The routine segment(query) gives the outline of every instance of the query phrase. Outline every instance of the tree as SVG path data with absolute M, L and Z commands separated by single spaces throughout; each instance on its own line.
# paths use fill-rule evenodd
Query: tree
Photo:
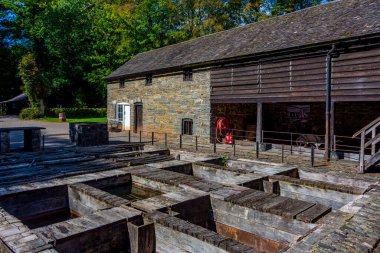
M 0 53 L 10 62 L 14 62 L 20 59 L 19 54 L 27 54 L 23 60 L 32 60 L 28 52 L 32 53 L 36 80 L 40 80 L 41 85 L 49 91 L 48 104 L 54 106 L 58 104 L 66 106 L 104 106 L 106 102 L 106 82 L 102 79 L 135 54 L 216 32 L 247 24 L 272 16 L 280 15 L 330 0 L 142 0 L 9 0 L 0 2 L 0 36 L 6 30 L 8 46 L 0 47 Z M 8 63 L 1 67 L 5 69 L 6 77 L 15 76 L 11 70 L 5 68 Z M 11 16 L 12 20 L 1 18 L 5 15 Z
M 270 12 L 272 16 L 276 16 L 281 15 L 299 10 L 309 7 L 317 5 L 324 2 L 328 2 L 332 0 L 267 0 L 267 7 Z
M 13 17 L 5 7 L 4 3 L 0 3 L 0 60 L 0 101 L 7 100 L 20 93 L 21 80 L 17 76 L 17 67 L 21 52 L 19 47 L 15 44 L 14 48 L 10 48 L 9 44 L 11 32 L 13 32 L 9 29 L 9 25 L 13 22 Z
M 34 55 L 31 53 L 27 53 L 29 54 L 24 55 L 20 62 L 19 68 L 19 72 L 21 79 L 23 83 L 23 88 L 33 108 L 34 107 L 40 107 L 41 114 L 44 114 L 44 99 L 48 93 L 48 91 L 36 62 Z

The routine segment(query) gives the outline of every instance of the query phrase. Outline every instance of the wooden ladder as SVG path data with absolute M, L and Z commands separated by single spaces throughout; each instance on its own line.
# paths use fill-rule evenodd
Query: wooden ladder
M 379 117 L 373 121 L 354 134 L 352 137 L 354 138 L 360 135 L 361 136 L 360 147 L 359 161 L 360 161 L 359 169 L 359 173 L 363 173 L 371 167 L 377 165 L 380 161 L 380 150 L 376 150 L 376 145 L 380 140 L 380 117 Z M 369 159 L 365 160 L 365 149 L 371 145 L 371 155 Z M 370 137 L 366 137 L 370 134 Z M 366 138 L 369 139 L 367 142 Z

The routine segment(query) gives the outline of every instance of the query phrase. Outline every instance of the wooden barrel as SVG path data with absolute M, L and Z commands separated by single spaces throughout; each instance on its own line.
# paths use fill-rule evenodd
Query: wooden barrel
M 65 113 L 61 112 L 63 113 L 59 113 L 59 121 L 61 122 L 65 122 L 66 121 L 66 117 Z

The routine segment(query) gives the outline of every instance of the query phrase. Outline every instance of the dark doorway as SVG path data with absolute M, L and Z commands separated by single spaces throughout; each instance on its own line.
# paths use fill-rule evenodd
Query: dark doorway
M 138 131 L 142 131 L 143 123 L 143 105 L 141 103 L 137 103 L 135 104 L 134 117 L 134 132 L 137 133 Z

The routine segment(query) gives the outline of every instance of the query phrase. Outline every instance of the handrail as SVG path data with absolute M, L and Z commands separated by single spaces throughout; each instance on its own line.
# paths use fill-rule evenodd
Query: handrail
M 370 123 L 365 126 L 354 134 L 353 134 L 352 138 L 356 137 L 363 132 L 370 128 L 377 123 L 380 123 L 380 117 L 378 117 L 378 118 L 374 120 Z
M 380 140 L 380 133 L 377 133 L 377 130 L 380 125 L 380 117 L 378 117 L 353 135 L 353 138 L 358 136 L 360 133 L 360 143 L 359 166 L 359 173 L 363 173 L 370 167 L 374 165 L 379 162 L 379 158 L 376 154 L 376 145 Z M 370 158 L 366 161 L 365 156 L 365 152 L 367 147 L 368 147 L 371 146 L 371 154 Z M 371 132 L 371 136 L 368 142 L 366 136 Z
M 368 146 L 377 144 L 380 140 L 380 133 L 378 133 L 375 137 L 371 139 L 367 142 L 366 142 L 364 147 L 367 148 Z

